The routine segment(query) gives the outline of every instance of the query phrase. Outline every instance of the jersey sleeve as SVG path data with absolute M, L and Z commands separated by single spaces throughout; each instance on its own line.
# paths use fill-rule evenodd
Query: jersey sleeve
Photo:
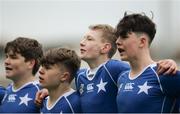
M 159 76 L 161 85 L 162 85 L 162 87 L 164 94 L 168 95 L 166 96 L 175 97 L 179 97 L 180 95 L 180 71 L 176 71 L 178 72 L 174 75 L 161 75 Z
M 107 70 L 110 74 L 115 82 L 117 83 L 117 82 L 119 75 L 126 71 L 130 69 L 130 67 L 128 63 L 122 61 L 116 60 L 111 60 L 105 65 L 107 69 Z
M 1 102 L 5 94 L 6 90 L 4 87 L 0 86 L 0 105 L 1 103 Z
M 79 87 L 79 78 L 81 74 L 81 73 L 85 72 L 86 69 L 81 69 L 76 73 L 75 80 L 75 86 L 77 91 Z
M 81 113 L 82 112 L 81 109 L 81 105 L 79 93 L 75 92 L 72 98 L 68 99 L 72 102 L 71 103 L 74 113 Z

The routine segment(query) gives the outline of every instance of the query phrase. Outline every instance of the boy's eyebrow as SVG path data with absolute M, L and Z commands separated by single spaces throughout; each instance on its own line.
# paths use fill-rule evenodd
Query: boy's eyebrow
M 17 54 L 14 52 L 10 51 L 4 54 L 6 55 L 13 56 Z
M 94 40 L 94 37 L 90 35 L 88 35 L 87 38 L 93 38 Z

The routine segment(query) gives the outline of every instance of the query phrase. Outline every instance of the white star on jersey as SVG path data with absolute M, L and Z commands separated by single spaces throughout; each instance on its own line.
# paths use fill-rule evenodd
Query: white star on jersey
M 28 101 L 32 100 L 32 98 L 28 98 L 28 92 L 24 97 L 20 97 L 20 101 L 21 100 L 19 104 L 19 105 L 24 104 L 27 106 L 28 106 Z
M 148 96 L 148 89 L 152 88 L 152 86 L 148 86 L 147 84 L 147 80 L 142 86 L 138 86 L 140 89 L 138 93 L 139 94 L 142 92 L 146 93 Z
M 103 82 L 102 78 L 100 82 L 100 83 L 96 85 L 98 88 L 98 93 L 102 90 L 106 92 L 105 86 L 107 83 L 108 82 Z

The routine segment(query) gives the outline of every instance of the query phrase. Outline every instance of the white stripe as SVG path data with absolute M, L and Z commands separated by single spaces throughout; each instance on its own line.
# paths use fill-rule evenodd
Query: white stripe
M 33 85 L 37 88 L 38 92 L 40 90 L 39 85 L 38 87 L 39 82 L 35 81 L 34 80 Z
M 120 79 L 125 73 L 130 72 L 129 70 L 128 70 L 124 72 L 118 77 L 118 82 Z
M 55 105 L 56 107 L 56 104 L 64 97 L 67 101 L 66 97 L 70 95 L 76 91 L 71 88 L 68 92 L 65 93 L 60 96 L 59 97 L 52 105 L 53 106 L 48 106 L 49 102 L 48 104 L 50 97 L 49 96 L 45 99 L 47 99 L 46 106 L 47 109 L 50 110 L 54 108 Z M 69 103 L 68 102 L 68 104 L 69 104 Z
M 173 112 L 174 107 L 175 107 L 176 102 L 176 98 L 174 101 L 170 112 Z
M 112 76 L 108 70 L 105 65 L 103 65 L 105 69 L 109 75 L 114 84 L 117 86 L 117 84 L 112 77 Z
M 158 75 L 155 70 L 151 67 L 152 70 L 155 74 L 157 78 L 160 88 L 162 92 L 163 93 L 164 93 L 160 80 Z
M 72 111 L 73 114 L 74 112 L 74 111 L 71 104 L 70 104 L 69 100 L 65 97 L 65 98 L 67 101 Z
M 7 96 L 7 91 L 6 91 L 4 96 L 1 102 L 2 104 Z
M 35 85 L 33 84 L 37 83 L 37 81 L 33 81 L 26 83 L 19 88 L 17 89 L 14 88 L 14 84 L 12 82 L 12 90 L 13 92 L 17 92 L 24 88 L 24 87 L 28 86 L 32 84 Z
M 78 82 L 80 75 L 84 73 L 85 72 L 80 72 L 82 73 L 79 73 L 77 77 L 76 82 L 77 86 L 76 84 L 77 87 L 79 86 L 78 83 Z M 79 88 L 75 88 L 77 89 Z
M 162 103 L 161 113 L 163 113 L 164 106 L 166 98 L 167 97 L 164 97 L 163 104 Z
M 161 92 L 164 93 L 160 80 L 158 75 L 154 69 L 152 68 L 156 66 L 155 65 L 153 66 L 151 66 L 152 71 L 154 72 L 157 78 L 160 88 Z M 165 95 L 162 106 L 161 113 L 163 113 L 164 105 L 166 98 L 166 97 Z

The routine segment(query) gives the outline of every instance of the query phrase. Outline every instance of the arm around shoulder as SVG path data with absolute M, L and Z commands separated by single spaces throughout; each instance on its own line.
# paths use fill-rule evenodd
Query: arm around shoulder
M 176 97 L 180 97 L 180 71 L 177 71 L 176 74 L 172 75 L 161 75 L 160 78 L 160 82 L 161 82 L 164 93 L 168 95 L 169 96 Z

